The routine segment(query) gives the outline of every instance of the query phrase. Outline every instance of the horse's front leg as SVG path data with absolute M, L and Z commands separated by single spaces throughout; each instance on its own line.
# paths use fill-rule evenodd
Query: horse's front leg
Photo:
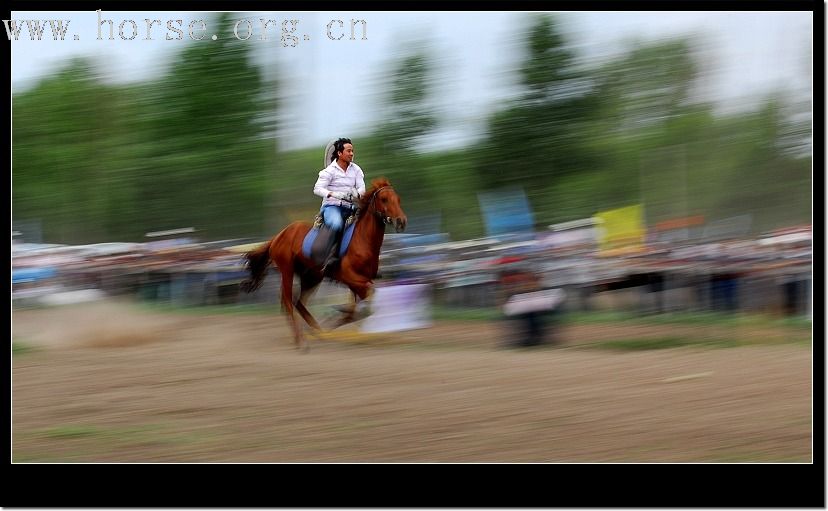
M 354 293 L 354 301 L 353 320 L 359 320 L 371 315 L 371 307 L 372 299 L 375 293 L 374 286 L 370 286 L 366 289 L 365 293 L 358 296 L 357 293 Z
M 373 285 L 370 280 L 366 280 L 353 283 L 347 283 L 352 292 L 351 298 L 351 302 L 343 311 L 342 315 L 337 322 L 335 328 L 364 318 L 370 315 L 370 300 L 374 293 Z

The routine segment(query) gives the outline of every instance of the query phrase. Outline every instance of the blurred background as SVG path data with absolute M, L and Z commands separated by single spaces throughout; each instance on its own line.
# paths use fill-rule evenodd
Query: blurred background
M 447 304 L 489 306 L 498 303 L 503 274 L 531 267 L 546 288 L 568 289 L 566 303 L 572 308 L 631 307 L 638 311 L 741 309 L 809 315 L 812 199 L 812 12 L 574 13 L 274 13 L 14 12 L 15 19 L 70 19 L 78 41 L 31 40 L 25 28 L 12 45 L 12 162 L 13 284 L 17 298 L 54 294 L 55 288 L 125 294 L 197 304 L 240 301 L 232 285 L 240 279 L 239 254 L 295 220 L 311 221 L 320 205 L 312 190 L 328 140 L 350 136 L 367 179 L 387 176 L 401 195 L 410 223 L 406 235 L 387 235 L 382 262 L 382 278 L 433 284 L 437 299 Z M 184 19 L 184 40 L 166 40 L 165 20 Z M 201 18 L 208 28 L 204 41 L 189 40 L 186 25 Z M 114 22 L 114 40 L 96 40 L 100 17 Z M 118 32 L 122 20 L 136 20 L 137 37 L 126 41 Z M 633 298 L 599 298 L 630 287 L 645 291 Z M 295 40 L 278 28 L 285 19 L 298 20 Z M 343 20 L 342 40 L 327 36 L 331 20 Z M 161 20 L 147 41 L 145 18 Z M 262 41 L 259 18 L 274 19 Z
M 34 41 L 24 25 L 12 45 L 12 132 L 13 462 L 596 462 L 807 463 L 813 462 L 812 241 L 812 12 L 383 13 L 379 12 L 246 13 L 103 12 L 99 15 L 76 12 L 14 12 L 16 20 L 71 19 L 65 40 L 52 40 L 49 27 Z M 311 335 L 311 356 L 299 356 L 278 305 L 279 275 L 274 270 L 256 293 L 239 294 L 244 255 L 293 221 L 313 221 L 321 202 L 312 192 L 328 141 L 349 136 L 367 180 L 389 177 L 409 218 L 406 233 L 386 232 L 370 316 L 348 326 Z M 308 306 L 323 325 L 350 297 L 347 288 L 326 280 Z M 204 41 L 190 40 L 188 24 L 202 18 Z M 286 19 L 298 19 L 295 32 L 280 30 Z M 164 26 L 180 18 L 181 38 Z M 260 18 L 273 20 L 262 40 Z M 158 20 L 148 41 L 146 20 Z M 555 349 L 516 349 L 545 343 Z

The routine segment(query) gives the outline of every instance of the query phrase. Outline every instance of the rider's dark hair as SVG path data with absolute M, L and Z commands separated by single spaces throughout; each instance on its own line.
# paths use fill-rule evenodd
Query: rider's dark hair
M 331 159 L 331 161 L 338 159 L 339 153 L 344 151 L 344 145 L 353 143 L 349 138 L 338 138 L 334 143 L 334 150 Z

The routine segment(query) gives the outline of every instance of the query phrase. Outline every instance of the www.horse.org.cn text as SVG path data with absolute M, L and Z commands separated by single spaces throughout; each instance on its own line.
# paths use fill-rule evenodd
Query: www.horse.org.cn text
M 183 19 L 171 19 L 165 20 L 145 18 L 138 21 L 131 19 L 117 19 L 106 15 L 99 9 L 97 13 L 97 25 L 96 41 L 131 41 L 135 40 L 152 41 L 162 40 L 179 41 L 187 37 L 192 40 L 218 39 L 229 37 L 244 41 L 273 41 L 278 37 L 280 47 L 297 47 L 300 43 L 318 39 L 334 41 L 367 41 L 367 20 L 351 18 L 347 21 L 336 19 L 327 20 L 321 24 L 308 29 L 297 19 L 277 19 L 261 17 L 235 19 L 231 23 L 231 31 L 224 27 L 211 31 L 206 21 L 202 19 L 187 21 Z M 30 19 L 18 20 L 3 20 L 9 41 L 50 41 L 81 40 L 81 35 L 70 31 L 71 19 L 54 19 L 38 20 Z

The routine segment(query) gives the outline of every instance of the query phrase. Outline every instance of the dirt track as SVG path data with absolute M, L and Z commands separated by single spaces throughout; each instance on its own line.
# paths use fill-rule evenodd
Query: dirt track
M 812 355 L 810 346 L 791 342 L 723 349 L 683 348 L 629 352 L 584 349 L 584 345 L 605 339 L 674 335 L 681 328 L 614 325 L 568 327 L 560 333 L 558 346 L 531 350 L 506 350 L 498 345 L 503 336 L 500 324 L 445 322 L 428 329 L 378 337 L 367 343 L 314 340 L 309 354 L 298 353 L 292 346 L 283 318 L 273 315 L 176 315 L 144 312 L 123 304 L 103 303 L 13 312 L 13 340 L 37 349 L 13 356 L 13 462 L 812 462 Z M 711 328 L 683 327 L 699 335 L 718 337 L 735 334 Z M 785 331 L 736 331 L 737 336 L 785 337 Z M 357 337 L 345 330 L 341 339 Z

